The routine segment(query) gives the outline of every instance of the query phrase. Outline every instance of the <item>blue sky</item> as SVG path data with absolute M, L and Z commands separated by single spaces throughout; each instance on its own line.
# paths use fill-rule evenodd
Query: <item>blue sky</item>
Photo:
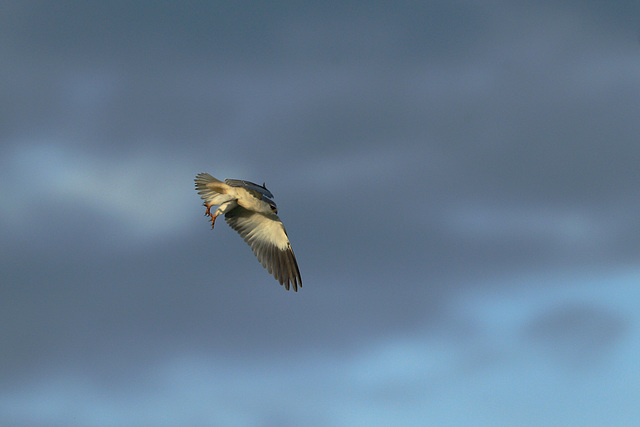
M 321 425 L 631 425 L 639 423 L 640 262 L 638 181 L 640 177 L 640 65 L 639 10 L 635 2 L 342 2 L 338 4 L 247 2 L 26 2 L 7 3 L 0 13 L 0 91 L 4 101 L 0 111 L 0 302 L 0 425 L 120 426 L 125 425 Z M 300 265 L 304 286 L 298 293 L 286 292 L 255 259 L 248 246 L 224 223 L 211 232 L 192 180 L 198 172 L 265 183 L 274 195 Z

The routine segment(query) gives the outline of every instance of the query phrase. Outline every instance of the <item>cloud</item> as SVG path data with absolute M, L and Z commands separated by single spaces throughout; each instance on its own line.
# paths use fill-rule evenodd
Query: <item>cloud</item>
M 55 221 L 46 221 L 55 217 L 51 212 L 51 206 L 61 205 L 95 217 L 95 231 L 92 237 L 97 238 L 105 233 L 121 233 L 121 239 L 143 240 L 162 235 L 174 235 L 188 227 L 189 207 L 194 198 L 188 191 L 191 172 L 186 164 L 177 158 L 168 166 L 163 159 L 152 153 L 141 152 L 134 156 L 120 159 L 102 157 L 98 154 L 83 150 L 72 149 L 58 142 L 17 146 L 5 159 L 3 192 L 10 198 L 2 205 L 4 226 L 13 233 L 28 235 L 30 226 L 42 218 L 48 227 L 55 227 Z M 104 222 L 117 224 L 119 230 L 114 229 L 104 230 Z M 19 182 L 20 188 L 12 187 Z
M 268 5 L 190 3 L 186 4 L 66 3 L 15 3 L 0 19 L 3 113 L 0 118 L 0 225 L 3 234 L 0 296 L 4 369 L 0 405 L 11 410 L 9 424 L 56 421 L 91 425 L 97 415 L 116 425 L 129 420 L 173 424 L 188 412 L 195 423 L 215 417 L 222 423 L 301 425 L 320 419 L 328 424 L 370 424 L 381 418 L 409 424 L 481 421 L 516 425 L 524 417 L 543 425 L 548 419 L 606 423 L 612 411 L 636 415 L 637 392 L 627 387 L 625 373 L 637 358 L 634 298 L 635 271 L 611 285 L 610 273 L 636 263 L 639 250 L 636 190 L 638 179 L 638 49 L 634 5 L 471 3 Z M 226 226 L 210 232 L 192 182 L 197 172 L 267 183 L 275 194 L 306 283 L 299 294 L 285 293 L 255 260 L 249 248 Z M 580 348 L 592 348 L 595 358 L 581 357 Z
M 622 318 L 618 313 L 587 306 L 577 305 L 575 306 L 553 307 L 546 315 L 542 315 L 526 328 L 526 333 L 531 339 L 536 341 L 547 350 L 571 366 L 579 366 L 585 363 L 591 363 L 595 360 L 603 358 L 621 338 L 628 326 L 626 319 Z
M 295 424 L 320 420 L 324 424 L 349 425 L 357 420 L 367 420 L 386 425 L 401 419 L 407 422 L 438 422 L 447 419 L 465 424 L 482 418 L 487 423 L 521 421 L 532 416 L 539 421 L 571 419 L 622 419 L 637 412 L 633 403 L 636 393 L 623 385 L 635 383 L 630 375 L 635 358 L 624 358 L 628 347 L 637 347 L 634 301 L 638 272 L 633 270 L 592 277 L 571 275 L 552 284 L 543 277 L 528 278 L 526 287 L 489 287 L 482 293 L 472 289 L 448 305 L 449 325 L 456 318 L 476 325 L 456 333 L 442 333 L 442 329 L 424 329 L 418 332 L 385 336 L 349 352 L 320 349 L 289 352 L 285 358 L 277 354 L 253 353 L 243 356 L 217 357 L 176 347 L 128 379 L 109 386 L 77 373 L 40 377 L 20 392 L 3 392 L 3 412 L 15 420 L 36 422 L 42 420 L 66 423 L 116 425 L 123 422 L 152 422 L 167 426 L 186 418 L 195 423 L 210 421 L 255 425 L 274 419 Z M 602 357 L 581 366 L 558 359 L 552 352 L 540 353 L 535 348 L 551 336 L 550 348 L 584 350 L 581 343 L 593 344 Z M 606 332 L 607 326 L 599 323 L 604 317 L 630 325 L 611 335 Z M 605 410 L 598 405 L 584 406 L 582 402 L 601 400 Z M 540 400 L 536 395 L 544 391 L 555 398 Z M 622 383 L 610 380 L 624 373 L 626 380 Z M 627 399 L 617 397 L 621 390 L 632 393 Z M 598 342 L 598 336 L 607 341 L 604 349 Z M 533 413 L 535 407 L 545 409 L 538 414 Z M 478 363 L 478 356 L 486 358 L 485 363 Z M 585 315 L 594 321 L 579 320 Z M 550 314 L 546 307 L 556 307 Z

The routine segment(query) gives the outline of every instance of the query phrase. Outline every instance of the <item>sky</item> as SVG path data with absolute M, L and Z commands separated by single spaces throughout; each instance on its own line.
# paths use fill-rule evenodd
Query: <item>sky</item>
M 0 6 L 0 426 L 188 426 L 633 425 L 640 423 L 640 217 L 640 119 L 640 5 L 634 1 L 269 2 L 15 1 Z M 298 293 L 288 292 L 257 262 L 248 246 L 223 222 L 211 231 L 192 179 L 200 172 L 266 184 L 274 196 L 297 258 L 304 285 Z

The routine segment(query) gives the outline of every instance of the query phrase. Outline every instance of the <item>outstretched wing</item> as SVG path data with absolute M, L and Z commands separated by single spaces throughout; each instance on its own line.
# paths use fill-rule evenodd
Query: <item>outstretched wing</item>
M 296 292 L 298 287 L 303 286 L 298 265 L 283 224 L 275 214 L 267 215 L 250 211 L 239 206 L 225 214 L 225 220 L 245 241 L 251 248 L 255 255 L 264 267 L 289 291 L 291 285 Z
M 225 179 L 225 183 L 233 187 L 242 187 L 248 190 L 256 191 L 269 198 L 272 199 L 274 198 L 273 194 L 263 185 L 263 186 L 253 183 L 249 181 L 233 179 Z M 260 199 L 259 195 L 257 198 Z

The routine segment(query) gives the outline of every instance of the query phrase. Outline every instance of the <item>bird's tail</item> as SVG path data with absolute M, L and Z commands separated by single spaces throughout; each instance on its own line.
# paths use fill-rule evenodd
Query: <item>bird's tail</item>
M 218 204 L 215 199 L 219 198 L 219 196 L 227 193 L 228 185 L 207 173 L 199 173 L 194 180 L 196 190 L 201 196 L 201 198 L 214 204 Z

